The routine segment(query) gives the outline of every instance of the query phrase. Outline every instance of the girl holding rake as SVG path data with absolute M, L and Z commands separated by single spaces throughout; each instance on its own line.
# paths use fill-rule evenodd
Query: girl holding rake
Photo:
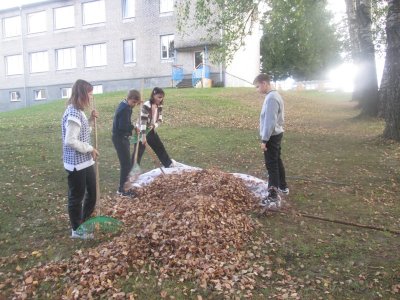
M 90 107 L 90 103 L 93 96 L 93 86 L 89 83 L 80 79 L 73 84 L 72 93 L 62 119 L 62 135 L 63 157 L 64 167 L 68 173 L 68 209 L 70 221 L 72 229 L 71 238 L 77 238 L 84 239 L 91 238 L 91 234 L 81 233 L 76 231 L 80 224 L 90 217 L 94 210 L 96 203 L 96 176 L 94 166 L 95 161 L 100 153 L 92 146 L 90 137 L 91 129 L 89 123 L 99 116 L 96 110 L 92 110 L 89 121 L 84 113 L 84 109 Z
M 162 122 L 162 113 L 163 105 L 165 94 L 162 88 L 155 87 L 151 93 L 150 99 L 143 104 L 141 112 L 141 124 L 140 128 L 141 134 L 141 139 L 139 145 L 139 149 L 137 158 L 137 162 L 139 165 L 147 144 L 151 147 L 164 167 L 174 167 L 174 162 L 169 156 L 159 136 L 156 131 L 158 127 Z M 136 146 L 132 158 L 132 166 L 135 162 L 135 158 Z

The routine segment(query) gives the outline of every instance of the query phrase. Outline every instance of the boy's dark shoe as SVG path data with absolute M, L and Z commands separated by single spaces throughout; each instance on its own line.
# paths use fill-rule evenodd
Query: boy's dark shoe
M 279 210 L 279 209 L 281 206 L 281 198 L 278 193 L 277 189 L 273 187 L 271 187 L 268 191 L 268 195 L 261 201 L 260 205 L 265 207 L 266 209 L 271 210 Z

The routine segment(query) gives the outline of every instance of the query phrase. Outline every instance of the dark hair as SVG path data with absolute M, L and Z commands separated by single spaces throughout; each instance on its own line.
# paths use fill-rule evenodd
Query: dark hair
M 150 98 L 150 102 L 153 103 L 154 101 L 154 95 L 159 94 L 163 95 L 164 98 L 165 94 L 165 93 L 163 89 L 158 87 L 154 87 L 151 93 Z M 162 100 L 161 103 L 162 104 L 164 100 Z
M 258 83 L 265 82 L 270 83 L 271 80 L 269 75 L 264 73 L 262 73 L 257 76 L 256 77 L 253 82 L 254 85 Z
M 68 103 L 81 110 L 83 110 L 90 105 L 90 100 L 88 94 L 89 92 L 93 91 L 93 86 L 88 82 L 84 80 L 80 79 L 78 79 L 74 84 L 72 88 L 71 96 L 68 101 Z
M 130 89 L 127 96 L 127 100 L 131 99 L 133 100 L 140 101 L 141 97 L 140 93 L 138 93 L 140 92 L 134 89 L 131 90 Z

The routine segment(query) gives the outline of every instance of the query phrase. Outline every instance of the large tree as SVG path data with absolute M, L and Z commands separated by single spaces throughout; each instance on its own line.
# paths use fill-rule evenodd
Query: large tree
M 386 123 L 384 133 L 384 137 L 400 141 L 400 58 L 400 0 L 388 0 L 388 11 L 386 20 L 386 30 L 387 40 L 385 65 L 381 83 L 381 88 L 380 93 L 383 105 L 383 113 Z
M 338 63 L 340 56 L 340 44 L 332 24 L 332 17 L 326 8 L 326 1 L 294 0 L 287 1 L 277 0 L 270 0 L 268 10 L 263 21 L 263 35 L 261 43 L 262 67 L 263 71 L 272 73 L 275 80 L 284 79 L 291 76 L 297 80 L 310 80 L 323 78 L 329 66 Z
M 374 117 L 378 115 L 378 90 L 377 75 L 375 59 L 375 48 L 373 40 L 372 25 L 372 20 L 371 9 L 372 5 L 371 0 L 345 0 L 349 27 L 349 34 L 351 42 L 351 49 L 352 59 L 357 68 L 357 72 L 354 81 L 353 99 L 359 102 L 361 109 L 361 115 Z

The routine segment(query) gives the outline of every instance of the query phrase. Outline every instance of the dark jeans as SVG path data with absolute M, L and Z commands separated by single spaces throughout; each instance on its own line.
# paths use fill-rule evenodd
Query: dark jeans
M 68 194 L 68 209 L 71 225 L 73 230 L 76 230 L 79 226 L 83 222 L 90 217 L 94 210 L 96 203 L 96 176 L 94 166 L 91 166 L 84 169 L 78 171 L 74 170 L 74 172 L 68 171 L 68 185 L 69 189 Z
M 283 133 L 277 135 L 271 136 L 267 144 L 267 149 L 264 153 L 265 164 L 269 175 L 268 184 L 269 187 L 274 187 L 283 189 L 287 187 L 286 179 L 285 174 L 285 169 L 281 157 L 281 144 Z
M 164 167 L 168 167 L 170 166 L 172 162 L 164 146 L 157 133 L 153 130 L 152 130 L 146 135 L 147 143 L 153 150 L 156 154 L 160 161 L 163 165 Z M 138 163 L 140 166 L 141 159 L 145 150 L 146 146 L 144 145 L 140 142 L 139 145 L 138 159 Z M 132 164 L 134 164 L 135 154 L 136 150 L 136 146 L 135 144 L 132 159 Z
M 128 137 L 113 135 L 112 137 L 112 141 L 116 150 L 120 164 L 120 175 L 119 190 L 121 193 L 124 189 L 124 185 L 128 177 L 130 171 L 132 167 L 131 163 L 130 148 L 130 142 Z

